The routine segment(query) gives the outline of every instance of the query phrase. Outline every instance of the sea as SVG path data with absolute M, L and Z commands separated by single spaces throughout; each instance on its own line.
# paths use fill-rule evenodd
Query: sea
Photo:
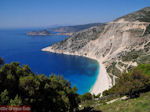
M 44 75 L 49 76 L 52 74 L 60 75 L 64 77 L 67 80 L 71 82 L 72 87 L 76 86 L 78 89 L 77 93 L 82 94 L 89 92 L 95 82 L 99 72 L 99 65 L 97 61 L 92 59 L 87 58 L 85 57 L 68 55 L 45 52 L 41 51 L 41 49 L 66 39 L 70 37 L 62 35 L 44 36 L 29 36 L 25 34 L 30 31 L 34 31 L 36 29 L 27 28 L 29 29 L 0 29 L 0 57 L 4 58 L 5 63 L 15 62 L 19 62 L 22 66 L 22 64 L 29 65 L 32 71 L 37 74 L 46 74 Z

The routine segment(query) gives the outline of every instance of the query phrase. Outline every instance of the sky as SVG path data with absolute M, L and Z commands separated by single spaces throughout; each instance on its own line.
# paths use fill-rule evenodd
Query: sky
M 82 24 L 100 22 L 108 22 L 119 17 L 129 13 L 140 9 L 145 7 L 150 6 L 150 0 L 0 0 L 0 28 L 22 28 L 43 27 L 49 27 L 57 25 L 71 25 Z

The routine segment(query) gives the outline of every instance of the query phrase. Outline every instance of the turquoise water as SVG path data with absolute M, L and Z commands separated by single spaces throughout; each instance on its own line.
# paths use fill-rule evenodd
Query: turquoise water
M 15 29 L 11 30 L 0 30 L 0 57 L 4 58 L 5 62 L 8 63 L 13 61 L 18 62 L 22 64 L 26 64 L 30 66 L 32 70 L 33 71 L 38 74 L 44 74 L 48 76 L 52 73 L 56 73 L 55 74 L 64 76 L 65 78 L 71 82 L 72 86 L 76 86 L 78 89 L 78 93 L 81 94 L 88 92 L 93 85 L 96 80 L 96 78 L 98 74 L 98 70 L 99 66 L 97 61 L 88 58 L 76 56 L 65 55 L 46 52 L 41 51 L 41 49 L 48 46 L 65 39 L 69 37 L 65 36 L 27 36 L 25 33 L 29 31 L 32 31 L 32 29 Z

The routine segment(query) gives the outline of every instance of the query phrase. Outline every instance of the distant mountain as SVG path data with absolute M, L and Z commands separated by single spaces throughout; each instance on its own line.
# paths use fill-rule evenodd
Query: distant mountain
M 27 33 L 27 35 L 31 35 L 34 36 L 39 35 L 40 36 L 51 35 L 53 33 L 50 33 L 50 32 L 46 30 L 41 30 L 43 31 L 32 31 Z
M 147 7 L 140 10 L 130 14 L 126 15 L 115 20 L 111 22 L 101 25 L 93 27 L 77 32 L 71 37 L 65 40 L 48 47 L 43 49 L 43 51 L 47 51 L 51 52 L 60 53 L 83 56 L 96 59 L 104 65 L 106 69 L 107 75 L 105 78 L 100 80 L 101 81 L 97 88 L 92 88 L 94 89 L 90 92 L 97 94 L 104 91 L 105 90 L 109 89 L 112 85 L 114 85 L 116 80 L 118 77 L 123 71 L 127 71 L 131 69 L 133 66 L 137 66 L 139 64 L 146 63 L 150 63 L 150 7 Z
M 102 25 L 102 23 L 92 23 L 88 24 L 79 25 L 67 26 L 61 26 L 56 28 L 52 28 L 48 29 L 48 30 L 56 32 L 65 32 L 72 33 L 80 31 L 91 27 L 96 26 Z
M 27 33 L 27 35 L 31 35 L 34 36 L 38 35 L 42 36 L 49 35 L 69 35 L 70 37 L 73 33 L 89 28 L 95 26 L 104 25 L 101 23 L 92 23 L 90 24 L 79 25 L 69 26 L 61 26 L 54 28 L 50 28 L 42 30 L 36 31 L 32 31 Z M 52 32 L 58 32 L 56 33 L 50 33 Z

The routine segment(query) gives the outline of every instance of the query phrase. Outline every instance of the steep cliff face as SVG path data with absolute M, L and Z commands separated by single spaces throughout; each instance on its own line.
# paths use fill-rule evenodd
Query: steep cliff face
M 140 63 L 150 63 L 150 25 L 149 20 L 146 19 L 150 17 L 150 7 L 148 7 L 134 13 L 127 15 L 104 25 L 93 27 L 74 34 L 72 37 L 65 40 L 59 43 L 53 45 L 49 47 L 43 49 L 44 51 L 48 51 L 52 52 L 70 54 L 84 56 L 90 57 L 101 61 L 103 62 L 106 68 L 108 74 L 111 78 L 113 80 L 111 84 L 115 84 L 115 79 L 120 75 L 122 71 L 126 70 L 127 71 L 133 67 Z M 141 20 L 142 17 L 142 22 Z

